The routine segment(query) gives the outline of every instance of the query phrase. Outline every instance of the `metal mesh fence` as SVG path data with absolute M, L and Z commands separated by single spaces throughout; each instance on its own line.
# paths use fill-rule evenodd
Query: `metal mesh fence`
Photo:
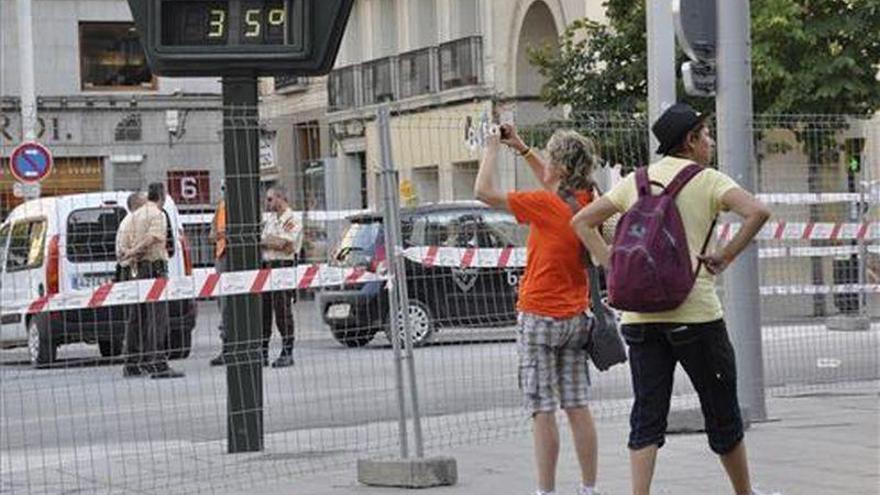
M 643 117 L 610 113 L 582 115 L 575 121 L 535 119 L 484 103 L 390 116 L 385 161 L 378 119 L 329 123 L 257 120 L 254 109 L 196 108 L 177 114 L 177 131 L 170 133 L 167 109 L 105 110 L 84 121 L 67 144 L 50 142 L 57 168 L 41 186 L 43 199 L 20 207 L 8 174 L 0 177 L 3 343 L 1 352 L 0 490 L 16 493 L 101 492 L 173 493 L 238 492 L 260 483 L 345 466 L 359 458 L 400 456 L 402 437 L 400 413 L 405 408 L 408 434 L 413 435 L 411 390 L 416 390 L 426 454 L 447 453 L 451 447 L 525 432 L 531 425 L 520 407 L 515 346 L 516 292 L 524 269 L 526 231 L 509 213 L 490 210 L 471 199 L 485 133 L 497 119 L 517 121 L 526 141 L 540 150 L 555 128 L 571 127 L 594 139 L 605 164 L 594 177 L 605 190 L 630 168 L 647 162 L 647 129 Z M 876 121 L 826 116 L 762 116 L 755 119 L 758 190 L 774 215 L 758 242 L 765 382 L 771 390 L 790 393 L 878 378 L 878 196 L 880 129 Z M 165 203 L 169 282 L 105 283 L 116 276 L 117 229 L 128 213 L 127 197 L 154 182 L 162 183 L 172 201 Z M 157 349 L 171 354 L 170 366 L 186 376 L 165 380 L 123 376 L 124 366 L 140 354 L 124 346 L 135 303 L 164 311 L 169 335 Z M 602 374 L 592 370 L 592 410 L 598 418 L 627 414 L 631 399 L 628 368 L 620 366 Z M 388 274 L 397 253 L 403 270 L 395 281 L 407 287 L 406 317 L 415 349 L 394 351 Z M 501 154 L 501 186 L 506 190 L 535 188 L 538 182 L 519 156 Z M 215 244 L 210 235 L 222 190 L 227 202 L 226 276 L 215 276 Z M 294 331 L 293 367 L 271 367 L 284 350 L 285 299 L 290 305 Z M 400 241 L 396 250 L 386 244 L 389 192 L 399 201 Z M 282 240 L 272 265 L 257 250 L 270 223 Z M 687 408 L 698 404 L 683 373 L 676 380 L 674 407 Z M 271 307 L 275 318 L 264 368 L 262 314 Z M 736 228 L 736 220 L 724 218 L 716 234 L 723 240 Z M 222 165 L 224 146 L 236 153 L 237 163 Z M 9 159 L 13 142 L 3 141 L 0 156 Z M 283 196 L 293 213 L 269 203 Z M 867 320 L 868 331 L 834 331 L 856 327 Z M 262 303 L 266 293 L 276 294 L 275 306 Z M 403 379 L 411 362 L 416 383 Z M 384 178 L 391 177 L 394 191 L 383 190 Z M 220 337 L 226 311 L 226 346 Z M 227 293 L 222 311 L 216 298 Z M 390 160 L 397 171 L 382 170 Z

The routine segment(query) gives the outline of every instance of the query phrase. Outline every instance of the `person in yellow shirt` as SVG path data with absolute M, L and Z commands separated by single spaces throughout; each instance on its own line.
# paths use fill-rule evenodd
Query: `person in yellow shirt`
M 685 104 L 676 104 L 665 111 L 651 127 L 660 144 L 656 152 L 664 157 L 647 168 L 650 181 L 665 186 L 683 169 L 693 163 L 705 167 L 682 188 L 675 201 L 683 222 L 693 265 L 698 274 L 694 287 L 683 303 L 675 310 L 653 313 L 623 312 L 621 331 L 629 347 L 629 360 L 635 400 L 630 415 L 631 429 L 629 440 L 633 495 L 649 495 L 658 449 L 663 446 L 676 363 L 681 363 L 699 396 L 711 449 L 718 454 L 737 495 L 754 494 L 750 481 L 741 415 L 737 394 L 734 352 L 725 327 L 722 306 L 715 290 L 715 276 L 724 271 L 752 240 L 770 216 L 769 209 L 728 176 L 710 167 L 715 145 L 704 117 Z M 571 223 L 595 260 L 608 267 L 610 250 L 596 229 L 608 218 L 631 208 L 638 198 L 634 172 L 626 177 L 604 196 L 579 212 Z M 743 218 L 742 227 L 730 242 L 708 254 L 701 254 L 701 249 L 717 215 L 729 209 Z

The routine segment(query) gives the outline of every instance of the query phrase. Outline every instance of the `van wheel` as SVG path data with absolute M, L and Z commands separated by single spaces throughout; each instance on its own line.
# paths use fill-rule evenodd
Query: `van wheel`
M 353 329 L 346 327 L 331 327 L 331 330 L 334 337 L 339 343 L 351 348 L 362 347 L 372 341 L 376 333 L 376 329 L 366 328 Z
M 37 316 L 30 319 L 28 323 L 28 347 L 31 364 L 37 367 L 45 366 L 51 364 L 56 361 L 58 344 L 52 341 L 49 329 L 48 323 L 44 317 Z
M 124 339 L 109 339 L 107 340 L 99 340 L 98 343 L 99 349 L 102 357 L 114 357 L 118 356 L 122 353 L 124 344 Z
M 419 346 L 428 342 L 434 333 L 436 328 L 435 323 L 430 310 L 424 303 L 410 298 L 408 306 L 408 312 L 411 332 L 412 342 L 414 346 Z M 403 326 L 403 316 L 401 312 L 398 318 L 398 330 L 402 345 L 403 345 L 405 334 Z M 386 336 L 391 343 L 390 323 L 386 328 Z
M 167 349 L 169 350 L 168 355 L 169 359 L 184 359 L 190 356 L 192 343 L 192 335 L 190 330 L 183 329 L 181 330 L 172 330 L 169 335 Z

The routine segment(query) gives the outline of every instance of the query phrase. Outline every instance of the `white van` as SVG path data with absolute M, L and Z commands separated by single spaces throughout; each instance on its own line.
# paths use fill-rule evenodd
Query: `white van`
M 28 201 L 14 209 L 0 227 L 0 349 L 28 345 L 31 362 L 35 365 L 46 365 L 55 361 L 58 346 L 76 342 L 97 343 L 102 356 L 108 357 L 121 355 L 129 308 L 124 306 L 46 312 L 28 316 L 26 309 L 29 303 L 45 295 L 98 287 L 114 278 L 116 265 L 115 254 L 116 231 L 120 222 L 128 213 L 126 203 L 130 192 L 115 191 L 42 198 Z M 168 347 L 172 358 L 188 357 L 191 345 L 191 334 L 196 322 L 196 304 L 192 301 L 177 301 L 169 304 L 171 326 Z M 188 275 L 192 270 L 188 243 L 182 229 L 177 209 L 171 198 L 166 198 L 164 209 L 169 221 L 168 243 L 169 263 L 169 277 Z

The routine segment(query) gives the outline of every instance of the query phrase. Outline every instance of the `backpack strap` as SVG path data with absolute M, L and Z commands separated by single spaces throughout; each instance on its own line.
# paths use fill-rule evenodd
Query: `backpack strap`
M 648 167 L 646 166 L 637 168 L 635 174 L 635 178 L 636 186 L 639 198 L 651 195 L 651 185 L 650 180 L 648 174 Z
M 582 260 L 588 279 L 588 283 L 590 290 L 591 307 L 601 303 L 601 294 L 599 288 L 599 280 L 600 276 L 598 267 L 594 265 L 587 249 L 581 244 L 581 252 Z M 582 207 L 577 201 L 572 191 L 566 190 L 560 190 L 558 193 L 559 197 L 568 205 L 574 215 L 578 213 Z M 594 185 L 594 190 L 599 188 Z
M 679 194 L 681 190 L 690 180 L 703 171 L 703 167 L 692 163 L 680 171 L 666 186 L 664 193 L 674 198 Z

